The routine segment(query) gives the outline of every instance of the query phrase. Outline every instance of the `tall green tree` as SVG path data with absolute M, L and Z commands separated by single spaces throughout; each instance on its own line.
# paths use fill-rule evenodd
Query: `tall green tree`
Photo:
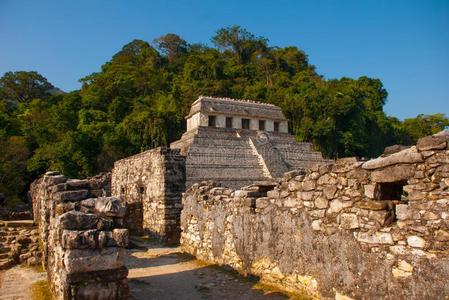
M 16 72 L 6 72 L 0 79 L 0 99 L 9 100 L 26 103 L 36 98 L 46 98 L 51 95 L 51 91 L 55 87 L 50 83 L 49 83 L 45 77 L 34 71 L 27 72 L 25 71 L 18 71 Z

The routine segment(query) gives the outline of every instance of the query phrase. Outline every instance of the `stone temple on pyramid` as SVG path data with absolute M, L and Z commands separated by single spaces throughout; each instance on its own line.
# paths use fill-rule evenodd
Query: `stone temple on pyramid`
M 186 188 L 196 182 L 211 180 L 218 182 L 223 186 L 237 188 L 259 181 L 281 178 L 284 173 L 291 170 L 309 168 L 316 164 L 326 163 L 320 152 L 314 151 L 311 143 L 296 142 L 293 136 L 288 133 L 288 121 L 280 108 L 275 105 L 246 100 L 200 96 L 192 105 L 190 112 L 186 117 L 187 123 L 187 130 L 178 141 L 171 143 L 170 148 L 175 149 L 180 149 L 181 154 L 186 156 Z

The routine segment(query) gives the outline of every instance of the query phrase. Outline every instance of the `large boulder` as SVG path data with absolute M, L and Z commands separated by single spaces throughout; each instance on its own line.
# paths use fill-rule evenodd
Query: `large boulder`
M 423 161 L 421 154 L 418 152 L 416 147 L 412 147 L 390 155 L 386 157 L 381 157 L 367 161 L 362 166 L 363 169 L 367 169 L 369 170 L 381 168 L 392 165 L 399 164 L 409 164 L 418 163 Z
M 449 140 L 449 136 L 446 136 L 442 134 L 443 135 L 436 135 L 424 137 L 418 140 L 417 145 L 418 150 L 422 151 L 435 150 L 440 150 L 445 149 L 447 145 L 447 141 Z

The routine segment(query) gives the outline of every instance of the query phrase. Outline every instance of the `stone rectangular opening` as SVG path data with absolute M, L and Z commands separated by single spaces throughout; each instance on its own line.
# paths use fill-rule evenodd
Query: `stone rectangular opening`
M 259 120 L 259 130 L 264 131 L 265 129 L 265 120 Z
M 274 132 L 279 132 L 279 122 L 274 122 Z
M 379 184 L 378 200 L 402 200 L 403 196 L 404 196 L 404 192 L 403 188 L 406 183 L 405 181 L 400 181 L 396 182 L 392 182 L 380 183 Z
M 232 117 L 226 117 L 226 128 L 232 128 Z
M 242 119 L 242 129 L 250 129 L 250 119 Z
M 208 126 L 211 127 L 216 127 L 216 116 L 209 116 L 208 119 Z

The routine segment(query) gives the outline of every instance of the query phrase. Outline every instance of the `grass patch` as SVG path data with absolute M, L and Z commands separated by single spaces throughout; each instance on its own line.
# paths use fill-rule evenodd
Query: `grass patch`
M 48 283 L 49 282 L 45 280 L 41 280 L 36 282 L 32 284 L 32 300 L 52 300 L 52 298 L 50 290 Z

